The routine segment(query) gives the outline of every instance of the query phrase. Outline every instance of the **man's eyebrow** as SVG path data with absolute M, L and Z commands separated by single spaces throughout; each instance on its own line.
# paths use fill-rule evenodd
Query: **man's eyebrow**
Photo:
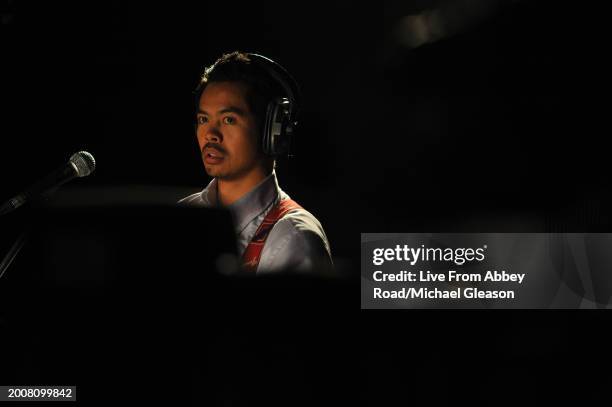
M 233 106 L 229 106 L 222 109 L 218 112 L 219 114 L 230 113 L 234 113 L 238 115 L 243 116 L 245 115 L 245 111 L 243 109 Z M 210 114 L 206 111 L 202 109 L 198 109 L 198 113 L 201 114 L 205 114 L 207 115 Z

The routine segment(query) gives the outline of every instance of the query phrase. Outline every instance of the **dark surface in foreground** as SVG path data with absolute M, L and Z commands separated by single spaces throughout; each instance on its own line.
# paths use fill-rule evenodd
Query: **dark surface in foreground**
M 343 282 L 288 277 L 267 279 L 219 280 L 214 286 L 186 287 L 180 293 L 160 287 L 147 289 L 127 288 L 98 293 L 60 289 L 13 287 L 10 293 L 2 285 L 2 372 L 0 379 L 3 383 L 77 385 L 79 405 L 149 404 L 181 405 L 193 402 L 200 405 L 337 405 L 366 401 L 368 405 L 384 405 L 401 396 L 408 402 L 424 398 L 449 405 L 458 401 L 488 401 L 498 406 L 527 401 L 544 402 L 567 400 L 580 403 L 604 400 L 607 376 L 595 368 L 606 368 L 611 361 L 607 349 L 605 312 L 574 311 L 560 312 L 425 312 L 361 312 L 357 309 L 356 286 Z
M 161 404 L 166 405 L 260 405 L 299 406 L 363 404 L 379 406 L 402 396 L 404 405 L 419 399 L 445 404 L 480 401 L 495 405 L 512 405 L 518 402 L 564 402 L 589 403 L 605 399 L 604 387 L 611 381 L 606 371 L 612 361 L 608 348 L 608 311 L 360 311 L 358 281 L 291 275 L 251 278 L 224 277 L 211 271 L 215 249 L 224 249 L 220 239 L 212 240 L 201 227 L 200 234 L 179 234 L 184 222 L 194 224 L 188 213 L 132 212 L 129 219 L 105 210 L 83 223 L 83 213 L 69 221 L 75 210 L 52 217 L 47 225 L 63 226 L 35 234 L 0 283 L 0 383 L 20 385 L 76 385 L 79 405 Z M 202 220 L 223 227 L 223 212 Z

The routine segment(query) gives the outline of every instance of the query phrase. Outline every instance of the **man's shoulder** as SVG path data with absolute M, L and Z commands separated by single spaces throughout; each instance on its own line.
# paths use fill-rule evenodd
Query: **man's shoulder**
M 326 273 L 332 271 L 333 266 L 329 243 L 322 226 L 316 217 L 304 209 L 294 209 L 277 221 L 270 232 L 264 246 L 258 272 L 283 271 L 313 272 Z
M 323 227 L 317 218 L 310 212 L 303 208 L 295 209 L 290 211 L 282 218 L 281 218 L 277 224 L 282 225 L 286 225 L 287 228 L 292 228 L 299 233 L 307 233 L 312 232 L 324 235 Z
M 318 219 L 311 213 L 305 209 L 304 208 L 294 209 L 289 212 L 278 221 L 271 230 L 269 238 L 276 241 L 284 241 L 300 245 L 302 250 L 311 251 L 320 251 L 322 248 L 329 256 L 330 252 L 329 242 L 322 226 Z

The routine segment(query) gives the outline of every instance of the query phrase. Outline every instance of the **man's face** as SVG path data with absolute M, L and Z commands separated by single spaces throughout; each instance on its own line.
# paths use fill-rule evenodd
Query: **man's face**
M 197 116 L 197 137 L 207 175 L 226 180 L 235 180 L 250 174 L 262 165 L 262 154 L 258 147 L 257 126 L 256 119 L 246 101 L 247 86 L 239 82 L 214 82 L 207 85 L 200 98 Z

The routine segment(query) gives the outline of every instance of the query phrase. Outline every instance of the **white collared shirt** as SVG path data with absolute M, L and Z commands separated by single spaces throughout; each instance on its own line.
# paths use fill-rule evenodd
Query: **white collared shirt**
M 274 225 L 267 238 L 262 252 L 257 272 L 261 273 L 277 271 L 311 271 L 330 272 L 332 264 L 329 243 L 321 224 L 312 214 L 304 209 L 297 209 L 289 212 Z M 288 195 L 280 189 L 274 170 L 270 175 L 249 192 L 228 207 L 234 221 L 238 247 L 238 255 L 242 255 L 269 211 L 282 199 L 289 199 Z M 215 177 L 204 190 L 181 199 L 178 203 L 193 206 L 212 207 L 217 206 L 217 181 Z

